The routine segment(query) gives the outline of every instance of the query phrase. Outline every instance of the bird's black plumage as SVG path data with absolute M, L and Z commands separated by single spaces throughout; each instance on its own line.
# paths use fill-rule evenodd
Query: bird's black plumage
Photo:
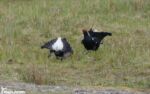
M 63 38 L 62 41 L 65 47 L 63 48 L 63 52 L 69 52 L 73 53 L 73 50 L 66 38 Z
M 48 42 L 47 42 L 43 45 L 41 46 L 42 50 L 43 48 L 52 49 L 52 45 L 56 42 L 57 38 L 53 39 Z
M 62 42 L 64 46 L 62 50 L 58 51 L 55 51 L 55 55 L 59 57 L 65 58 L 71 55 L 72 53 L 73 55 L 73 51 L 72 48 L 66 38 L 62 38 Z
M 53 53 L 54 53 L 57 58 L 61 58 L 61 61 L 64 57 L 65 58 L 69 56 L 73 53 L 73 51 L 69 43 L 66 38 L 61 38 L 61 44 L 57 44 L 57 47 L 64 45 L 62 46 L 64 47 L 58 50 L 56 50 L 56 47 L 55 49 L 53 45 L 57 42 L 58 38 L 55 39 L 53 39 L 41 46 L 42 50 L 44 48 L 46 48 L 50 50 L 50 54 Z
M 112 34 L 113 33 L 105 32 L 96 32 L 92 29 L 88 30 L 83 30 L 83 33 L 84 37 L 82 41 L 82 43 L 87 50 L 95 50 L 96 51 L 99 47 L 103 39 L 107 36 L 111 36 Z
M 53 48 L 52 49 L 52 45 L 56 42 L 57 38 L 53 39 L 47 42 L 43 45 L 41 47 L 42 50 L 44 48 L 49 49 L 50 53 L 49 56 L 52 55 L 50 54 L 55 52 Z
M 90 36 L 89 32 L 88 32 L 85 30 L 83 30 L 83 33 L 84 37 L 82 41 L 82 43 L 87 50 L 89 50 L 94 49 L 94 45 L 96 45 L 96 43 L 92 37 Z
M 88 31 L 91 36 L 94 37 L 99 38 L 97 39 L 102 40 L 107 36 L 112 36 L 112 33 L 108 32 L 94 32 L 94 28 L 93 30 L 92 28 Z

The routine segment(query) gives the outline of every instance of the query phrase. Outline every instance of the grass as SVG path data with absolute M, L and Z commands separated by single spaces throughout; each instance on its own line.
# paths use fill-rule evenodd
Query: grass
M 142 88 L 146 89 L 150 88 L 150 41 L 150 1 L 148 0 L 94 0 L 96 1 L 88 0 L 0 0 L 0 80 L 21 81 L 29 82 L 39 84 L 65 85 L 74 86 L 110 86 L 119 87 Z M 66 37 L 71 44 L 74 50 L 73 56 L 63 61 L 56 60 L 55 57 L 47 58 L 48 54 L 48 50 L 41 50 L 40 47 L 43 43 L 58 36 Z M 104 41 L 104 43 L 97 52 L 91 52 L 87 54 L 83 54 L 84 48 L 81 44 L 82 35 L 81 30 L 84 28 L 88 28 L 93 27 L 97 29 L 112 32 L 113 36 L 111 37 L 107 37 Z

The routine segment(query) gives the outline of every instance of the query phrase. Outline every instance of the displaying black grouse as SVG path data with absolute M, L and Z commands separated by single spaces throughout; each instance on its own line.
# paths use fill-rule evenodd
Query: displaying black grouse
M 87 50 L 95 50 L 96 51 L 99 47 L 101 43 L 102 45 L 102 40 L 107 36 L 111 36 L 112 34 L 113 33 L 105 32 L 96 32 L 98 31 L 91 28 L 90 30 L 82 30 L 82 31 L 84 35 L 84 39 L 83 37 L 82 43 Z
M 71 56 L 69 55 L 73 54 L 73 51 L 71 47 L 66 38 L 63 38 L 59 37 L 55 39 L 53 39 L 50 41 L 46 43 L 42 46 L 41 45 L 42 50 L 44 48 L 46 48 L 50 50 L 50 55 L 49 55 L 50 57 L 51 53 L 54 53 L 57 59 L 60 58 L 61 60 L 66 57 Z

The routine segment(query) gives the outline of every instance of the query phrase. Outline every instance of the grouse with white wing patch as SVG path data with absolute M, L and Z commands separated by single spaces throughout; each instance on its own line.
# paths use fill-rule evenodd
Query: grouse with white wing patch
M 110 36 L 113 34 L 109 32 L 96 32 L 98 31 L 91 28 L 90 30 L 82 30 L 84 37 L 82 41 L 82 43 L 87 50 L 93 50 L 96 51 L 99 47 L 101 43 L 102 45 L 102 41 L 106 36 Z
M 46 43 L 42 46 L 40 47 L 43 48 L 41 49 L 46 48 L 50 50 L 50 54 L 53 53 L 55 54 L 56 58 L 60 58 L 62 61 L 62 59 L 67 57 L 71 55 L 72 53 L 73 55 L 73 51 L 71 47 L 66 38 L 64 38 L 58 37 L 58 38 L 50 40 L 50 41 Z

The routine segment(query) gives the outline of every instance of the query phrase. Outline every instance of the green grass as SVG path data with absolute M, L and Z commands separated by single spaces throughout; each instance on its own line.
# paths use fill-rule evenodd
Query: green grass
M 65 85 L 74 86 L 110 86 L 119 87 L 142 88 L 150 88 L 150 29 L 150 0 L 82 0 L 0 0 L 0 80 L 21 81 L 29 82 L 39 84 Z M 63 61 L 56 60 L 54 56 L 50 58 L 47 58 L 48 54 L 48 50 L 41 50 L 40 47 L 44 42 L 59 36 L 66 37 L 71 44 L 74 50 L 73 56 Z M 92 26 L 97 29 L 112 32 L 113 36 L 111 37 L 107 37 L 104 41 L 104 43 L 97 52 L 91 52 L 87 54 L 83 54 L 84 48 L 81 44 L 82 34 L 81 30 L 85 28 L 89 29 Z

